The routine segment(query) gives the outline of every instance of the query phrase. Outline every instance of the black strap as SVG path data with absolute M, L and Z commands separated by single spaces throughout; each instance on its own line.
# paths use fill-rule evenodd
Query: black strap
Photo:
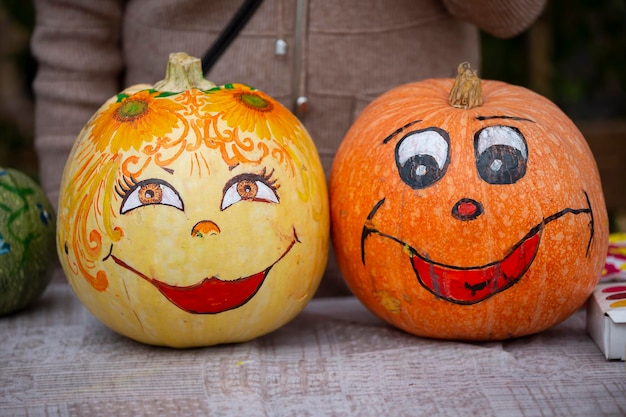
M 212 67 L 218 60 L 253 15 L 263 0 L 244 0 L 244 2 L 210 48 L 202 58 L 202 66 L 205 76 L 210 71 Z

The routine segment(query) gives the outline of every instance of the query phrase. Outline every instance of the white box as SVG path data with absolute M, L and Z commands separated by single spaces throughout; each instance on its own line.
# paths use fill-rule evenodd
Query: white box
M 605 355 L 607 360 L 620 360 L 624 361 L 626 358 L 626 282 L 607 282 L 598 284 L 588 301 L 587 306 L 587 330 L 589 334 Z

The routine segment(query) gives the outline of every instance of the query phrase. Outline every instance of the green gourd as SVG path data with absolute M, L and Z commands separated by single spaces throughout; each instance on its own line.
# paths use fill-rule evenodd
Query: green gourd
M 38 299 L 45 290 L 51 279 L 51 265 L 56 256 L 55 245 L 55 214 L 50 202 L 38 184 L 27 175 L 17 170 L 0 167 L 0 315 L 5 315 L 24 308 Z

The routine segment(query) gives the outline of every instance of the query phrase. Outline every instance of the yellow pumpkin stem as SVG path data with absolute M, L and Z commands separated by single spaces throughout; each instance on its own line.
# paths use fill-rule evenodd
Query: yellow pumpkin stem
M 165 78 L 154 84 L 154 88 L 159 91 L 176 92 L 180 92 L 194 88 L 206 90 L 216 87 L 216 84 L 205 79 L 202 70 L 201 60 L 200 59 L 181 52 L 176 52 L 169 55 Z
M 449 104 L 454 107 L 459 108 L 468 109 L 481 106 L 483 103 L 481 81 L 476 71 L 472 70 L 468 62 L 463 62 L 458 67 L 458 73 L 449 95 Z

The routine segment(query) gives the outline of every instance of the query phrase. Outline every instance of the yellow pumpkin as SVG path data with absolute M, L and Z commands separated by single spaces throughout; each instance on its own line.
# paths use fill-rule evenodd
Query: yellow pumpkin
M 74 145 L 65 168 L 60 192 L 57 241 L 61 262 L 71 286 L 84 305 L 104 324 L 123 335 L 147 344 L 187 347 L 246 341 L 272 331 L 288 322 L 303 309 L 317 288 L 326 263 L 329 237 L 329 210 L 325 176 L 315 147 L 304 127 L 287 109 L 263 92 L 241 84 L 216 85 L 203 78 L 199 60 L 184 54 L 171 54 L 166 78 L 153 86 L 136 85 L 109 99 L 83 128 Z
M 550 101 L 526 89 L 495 81 L 481 81 L 467 65 L 460 65 L 457 79 L 431 79 L 400 86 L 379 97 L 363 111 L 342 141 L 332 168 L 330 182 L 332 238 L 339 266 L 354 294 L 373 312 L 391 324 L 416 335 L 448 339 L 493 340 L 536 333 L 567 318 L 587 299 L 599 279 L 607 249 L 608 220 L 597 166 L 585 140 L 571 120 Z

